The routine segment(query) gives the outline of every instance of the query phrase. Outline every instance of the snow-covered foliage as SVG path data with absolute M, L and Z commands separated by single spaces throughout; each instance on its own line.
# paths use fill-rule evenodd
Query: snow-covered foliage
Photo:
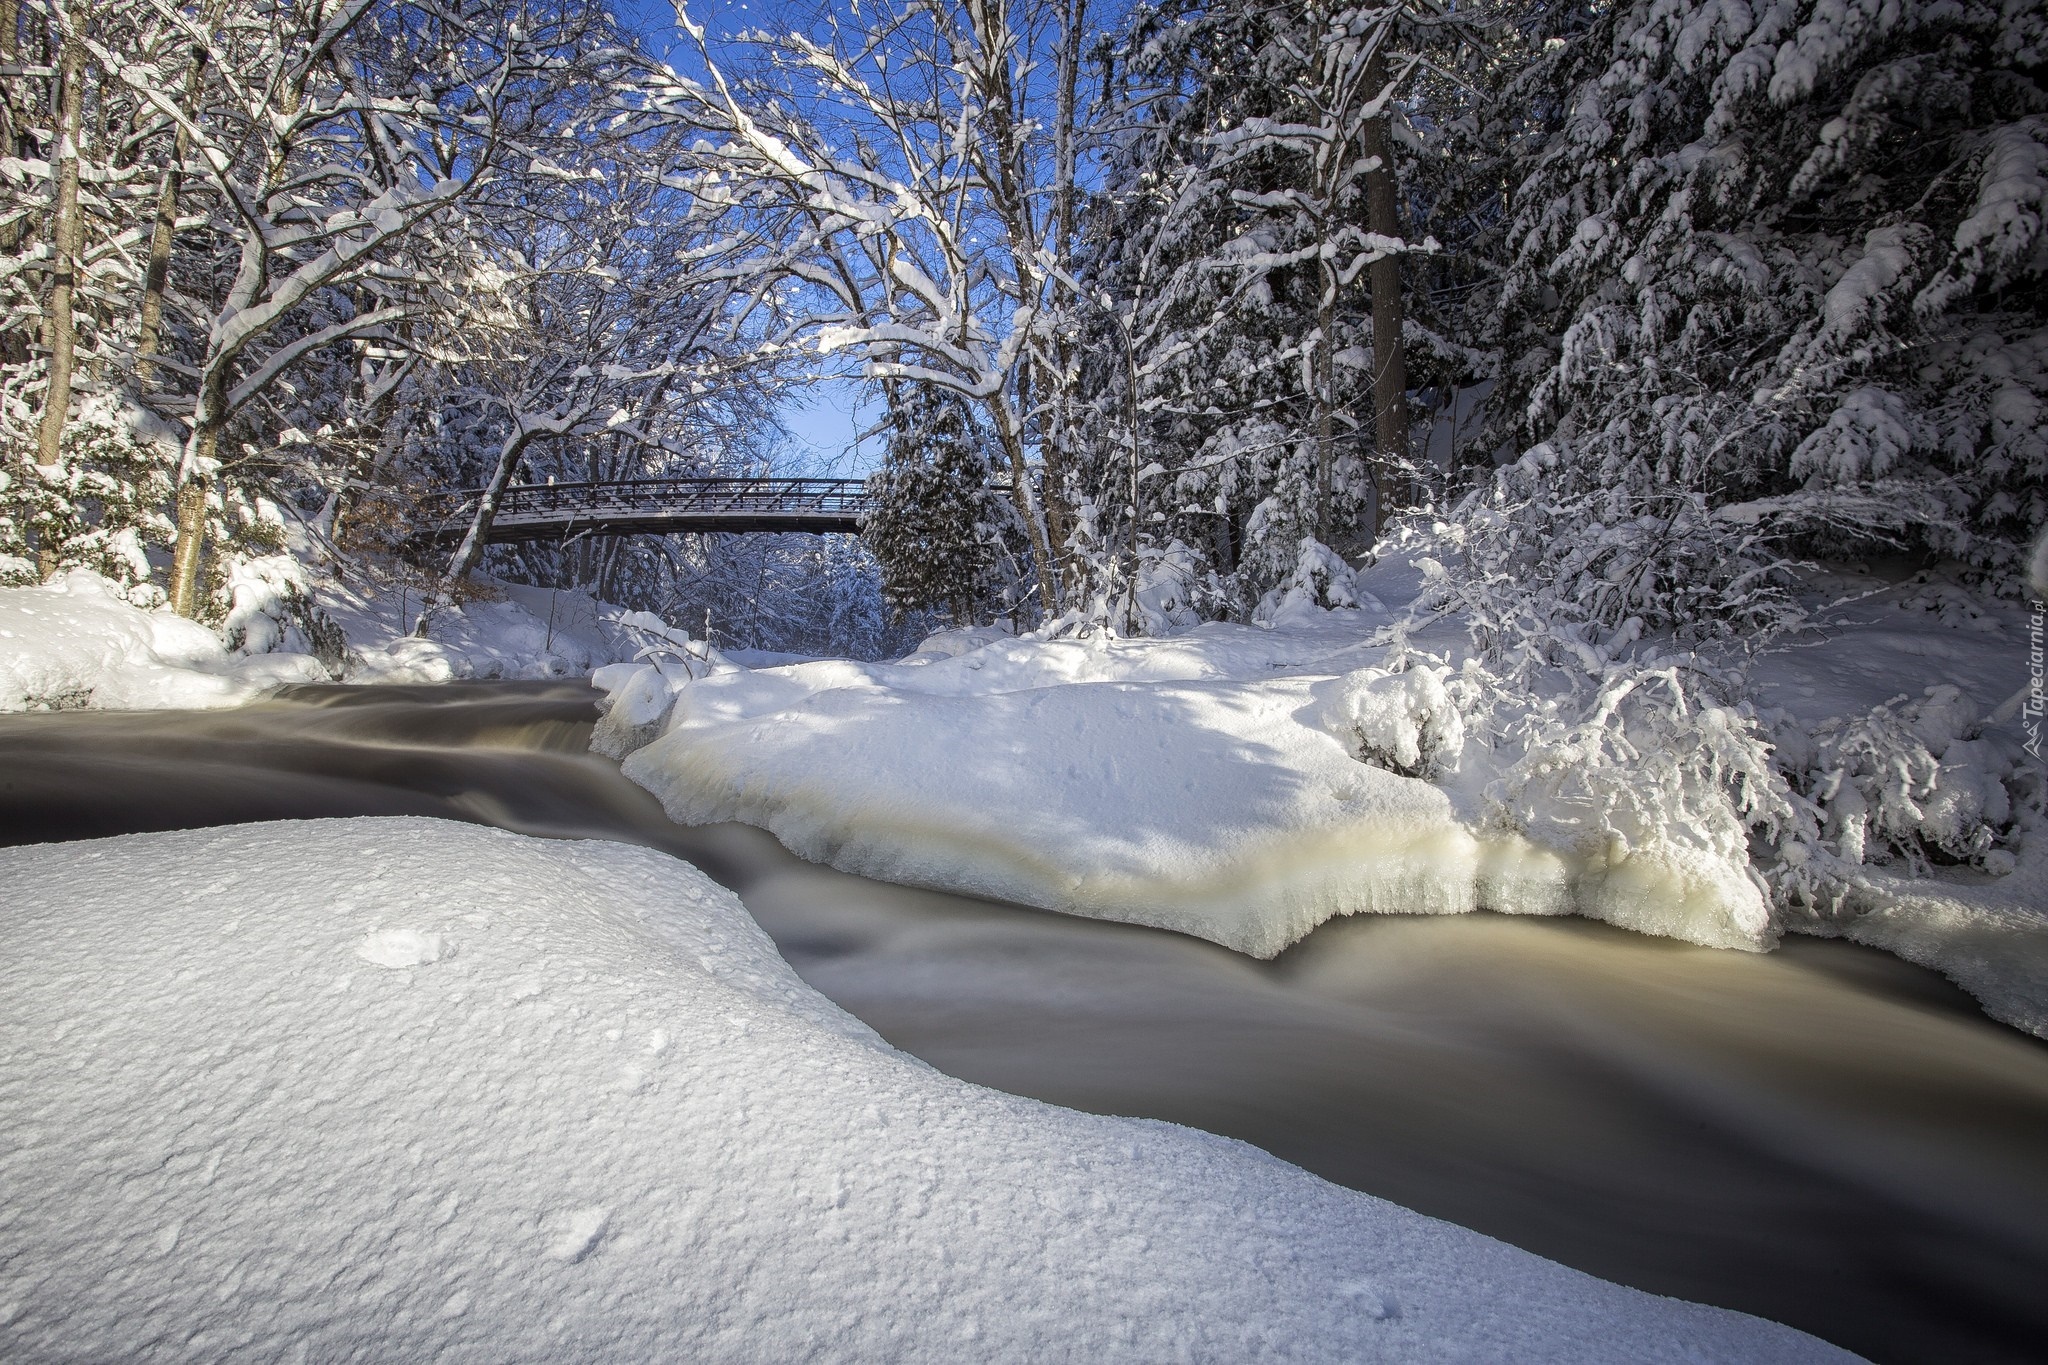
M 1492 817 L 1548 847 L 1573 849 L 1585 861 L 1578 892 L 1583 912 L 1636 928 L 1718 947 L 1767 948 L 1779 935 L 1769 883 L 1752 866 L 1752 848 L 1761 847 L 1803 869 L 1812 846 L 1810 817 L 1776 768 L 1751 706 L 1718 699 L 1715 680 L 1696 677 L 1689 661 L 1653 659 L 1608 668 L 1591 694 L 1574 687 L 1494 717 L 1495 752 L 1511 758 L 1487 790 Z M 1498 680 L 1488 680 L 1495 697 L 1505 696 Z
M 125 405 L 110 394 L 98 393 L 86 396 L 62 434 L 57 464 L 39 464 L 35 452 L 23 447 L 0 467 L 0 550 L 16 568 L 0 573 L 0 580 L 26 586 L 71 569 L 87 569 L 121 585 L 135 604 L 148 607 L 162 600 L 161 590 L 153 583 L 149 548 L 169 546 L 176 530 L 166 514 L 177 449 L 152 429 L 149 415 Z
M 1398 671 L 1367 667 L 1347 674 L 1314 689 L 1318 708 L 1316 726 L 1346 742 L 1356 759 L 1410 777 L 1435 776 L 1456 766 L 1464 748 L 1464 717 L 1445 685 L 1450 669 L 1417 663 Z
M 2019 69 L 2040 63 L 2048 22 L 2034 5 L 1809 1 L 1777 6 L 1641 0 L 1592 15 L 1506 82 L 1503 98 L 1521 108 L 1530 137 L 1526 176 L 1512 194 L 1511 253 L 1499 302 L 1501 366 L 1491 439 L 1545 452 L 1548 485 L 1570 495 L 1601 488 L 1745 504 L 1752 520 L 1824 548 L 1903 540 L 2004 573 L 2048 513 L 2048 444 L 2040 418 L 2048 393 L 2048 340 L 2042 305 L 2048 258 L 2041 231 L 2048 101 Z
M 1954 685 L 1930 686 L 1920 698 L 1897 697 L 1865 714 L 1831 719 L 1817 729 L 1805 773 L 1814 801 L 1826 812 L 1826 832 L 1840 856 L 1850 864 L 1899 858 L 1916 871 L 1925 871 L 1927 858 L 1976 863 L 2009 872 L 2013 855 L 2000 848 L 2015 812 L 2005 781 L 2014 774 L 2016 754 L 1981 732 L 1979 708 Z
M 344 630 L 314 603 L 312 579 L 300 562 L 286 553 L 236 561 L 229 571 L 227 591 L 232 603 L 220 630 L 232 651 L 246 655 L 282 652 L 314 655 L 332 675 L 340 678 L 357 659 L 353 657 Z
M 996 473 L 985 447 L 986 437 L 968 404 L 955 392 L 924 383 L 900 382 L 890 384 L 889 439 L 883 467 L 867 480 L 870 507 L 861 532 L 881 568 L 883 598 L 897 615 L 939 609 L 956 626 L 970 626 L 998 614 L 1006 596 L 1018 591 L 1020 577 L 1001 533 L 1012 521 L 991 485 Z M 999 557 L 1011 561 L 1006 585 L 998 579 Z
M 1253 615 L 1255 621 L 1271 623 L 1320 608 L 1354 608 L 1361 605 L 1355 572 L 1340 556 L 1311 536 L 1304 535 L 1300 539 L 1293 571 L 1263 597 Z

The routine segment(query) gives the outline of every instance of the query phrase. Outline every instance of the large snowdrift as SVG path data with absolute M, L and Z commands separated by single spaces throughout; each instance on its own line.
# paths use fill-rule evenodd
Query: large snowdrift
M 1789 1328 L 1606 1284 L 1469 1232 L 1330 1185 L 1240 1144 L 1164 1124 L 1081 1115 L 954 1081 L 902 1055 L 800 983 L 735 900 L 689 867 L 643 849 L 534 840 L 431 820 L 332 821 L 143 836 L 0 852 L 6 956 L 0 967 L 0 1165 L 7 1255 L 0 1263 L 0 1355 L 10 1359 L 915 1361 L 1211 1360 L 1818 1361 L 1850 1358 Z
M 1539 844 L 1482 818 L 1483 765 L 1461 765 L 1464 732 L 1439 668 L 1388 669 L 1364 612 L 1302 613 L 1274 629 L 1214 623 L 1165 640 L 998 641 L 949 657 L 942 648 L 896 665 L 817 663 L 756 672 L 716 669 L 706 677 L 600 674 L 615 699 L 598 744 L 627 754 L 623 768 L 684 824 L 736 819 L 769 829 L 797 854 L 865 875 L 1180 930 L 1259 956 L 1272 956 L 1332 915 L 1362 912 L 1450 913 L 1485 908 L 1515 913 L 1581 913 L 1711 946 L 1760 947 L 1771 934 L 1759 891 L 1746 875 L 1646 848 L 1626 856 Z
M 328 671 L 312 656 L 292 653 L 231 654 L 212 631 L 166 610 L 144 611 L 127 602 L 115 584 L 87 570 L 76 570 L 37 588 L 0 588 L 0 711 L 79 708 L 132 709 L 215 707 L 238 705 L 270 687 L 288 683 L 329 681 Z

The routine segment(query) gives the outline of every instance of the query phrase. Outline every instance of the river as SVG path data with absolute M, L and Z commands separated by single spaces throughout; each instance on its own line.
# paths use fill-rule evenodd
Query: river
M 745 826 L 677 827 L 610 762 L 586 752 L 595 695 L 580 684 L 302 688 L 236 711 L 0 716 L 0 843 L 36 842 L 258 820 L 394 813 L 451 817 L 543 836 L 605 838 L 654 847 L 691 861 L 736 891 L 802 977 L 899 1047 L 958 1077 L 1075 1108 L 1167 1119 L 1243 1139 L 1334 1181 L 1460 1223 L 1611 1280 L 1785 1321 L 1883 1362 L 2041 1361 L 2048 1352 L 2048 1045 L 1993 1022 L 1939 975 L 1849 943 L 1796 938 L 1766 957 L 1696 948 L 1570 918 L 1366 916 L 1326 924 L 1274 962 L 1258 962 L 1192 938 L 863 880 L 802 862 Z

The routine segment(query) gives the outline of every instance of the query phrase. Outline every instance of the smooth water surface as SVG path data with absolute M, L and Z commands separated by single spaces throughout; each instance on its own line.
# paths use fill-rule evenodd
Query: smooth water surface
M 900 1047 L 959 1077 L 1077 1108 L 1166 1119 L 1241 1138 L 1336 1181 L 1478 1229 L 1608 1279 L 1777 1318 L 1885 1362 L 2048 1360 L 2048 1046 L 1991 1021 L 1937 975 L 1857 945 L 1797 938 L 1767 957 L 1699 949 L 1574 919 L 1363 917 L 1328 924 L 1271 964 L 1178 935 L 867 881 L 797 861 L 761 832 L 737 826 L 679 829 L 611 763 L 586 753 L 593 695 L 579 684 L 480 684 L 402 688 L 311 688 L 237 711 L 0 716 L 0 842 L 30 842 L 254 820 L 369 814 L 444 815 L 541 835 L 622 839 L 684 856 L 736 890 L 803 977 Z

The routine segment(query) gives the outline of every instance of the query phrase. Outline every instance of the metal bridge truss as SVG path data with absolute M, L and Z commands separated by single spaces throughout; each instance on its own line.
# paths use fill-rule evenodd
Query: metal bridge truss
M 564 539 L 583 533 L 609 536 L 687 532 L 857 532 L 867 504 L 863 479 L 696 477 L 510 486 L 505 489 L 486 540 L 490 544 Z M 454 543 L 467 531 L 482 491 L 445 494 L 428 505 L 428 523 L 419 538 L 435 543 Z

